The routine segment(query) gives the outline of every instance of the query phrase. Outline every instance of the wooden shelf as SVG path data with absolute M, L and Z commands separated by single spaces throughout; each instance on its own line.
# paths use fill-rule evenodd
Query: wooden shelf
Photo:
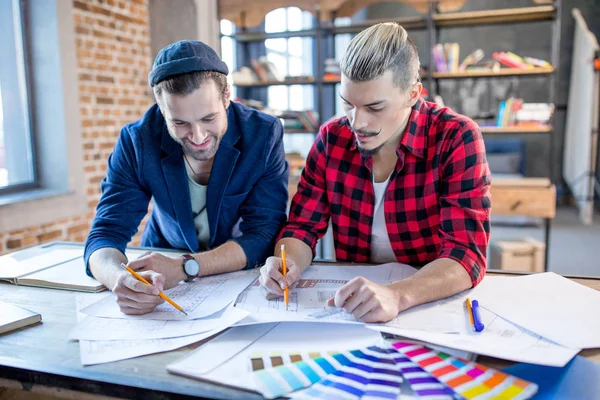
M 515 126 L 503 127 L 485 126 L 481 126 L 480 129 L 482 133 L 489 134 L 498 134 L 521 133 L 547 133 L 552 131 L 552 126 L 536 127 L 525 127 Z
M 433 79 L 458 79 L 469 78 L 492 77 L 517 76 L 546 75 L 553 73 L 555 68 L 550 67 L 548 68 L 536 68 L 530 69 L 508 68 L 502 68 L 496 71 L 490 70 L 475 71 L 455 72 L 433 72 Z
M 314 84 L 315 82 L 314 76 L 309 78 L 295 79 L 290 79 L 283 81 L 258 82 L 256 82 L 239 84 L 234 82 L 233 86 L 242 87 L 262 87 L 282 85 L 287 85 L 285 86 L 293 85 Z
M 375 24 L 383 22 L 398 22 L 405 30 L 420 30 L 428 28 L 425 17 L 403 17 L 405 18 L 387 19 L 374 19 L 366 20 L 343 26 L 337 26 L 330 22 L 323 23 L 322 27 L 327 33 L 338 34 L 357 33 Z
M 523 22 L 541 21 L 552 20 L 555 14 L 555 7 L 551 5 L 547 6 L 542 6 L 526 7 L 503 9 L 465 12 L 445 13 L 433 14 L 433 22 L 439 27 L 454 27 L 478 25 L 484 25 Z
M 269 39 L 283 38 L 300 37 L 316 37 L 316 30 L 311 29 L 309 30 L 288 31 L 276 32 L 255 31 L 247 32 L 240 32 L 233 35 L 221 35 L 224 37 L 229 37 L 240 42 L 246 42 L 261 41 Z
M 323 78 L 323 83 L 326 84 L 336 84 L 341 82 L 341 77 L 336 77 L 338 78 Z

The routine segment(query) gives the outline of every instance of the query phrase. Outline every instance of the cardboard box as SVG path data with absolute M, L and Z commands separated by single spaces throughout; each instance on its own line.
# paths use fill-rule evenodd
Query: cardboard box
M 500 240 L 492 242 L 490 246 L 490 268 L 513 271 L 544 272 L 545 256 L 545 244 L 533 238 L 526 237 L 519 240 Z

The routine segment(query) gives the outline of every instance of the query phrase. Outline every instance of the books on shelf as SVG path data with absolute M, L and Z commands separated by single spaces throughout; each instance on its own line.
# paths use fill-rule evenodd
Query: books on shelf
M 550 119 L 554 111 L 554 104 L 548 103 L 524 103 L 522 99 L 514 98 L 509 98 L 499 104 L 495 127 L 502 127 L 541 127 L 546 127 L 550 124 Z
M 274 63 L 265 56 L 262 56 L 257 59 L 250 60 L 251 67 L 245 66 L 236 71 L 232 72 L 232 77 L 234 85 L 248 85 L 264 83 L 269 84 L 273 83 L 275 84 L 279 82 L 284 83 L 291 81 L 298 82 L 311 82 L 315 79 L 311 76 L 286 76 L 276 67 Z
M 283 111 L 277 111 L 272 114 L 281 119 L 284 127 L 284 130 L 289 131 L 312 133 L 317 132 L 319 128 L 318 115 L 317 111 L 311 110 L 296 111 L 288 110 Z
M 503 67 L 507 68 L 525 70 L 534 70 L 540 68 L 547 69 L 551 68 L 551 64 L 544 60 L 531 57 L 522 57 L 510 51 L 502 52 L 493 52 L 491 60 L 484 59 L 485 55 L 482 49 L 477 49 L 466 56 L 459 65 L 460 49 L 459 43 L 437 43 L 433 49 L 433 59 L 435 66 L 437 72 L 446 73 L 452 73 L 474 71 L 484 71 L 497 72 Z
M 319 121 L 319 116 L 317 112 L 313 110 L 304 110 L 300 111 L 290 110 L 277 110 L 266 107 L 264 103 L 256 100 L 248 99 L 235 99 L 248 107 L 251 107 L 276 117 L 280 119 L 283 125 L 285 131 L 297 133 L 313 133 L 317 132 L 320 126 Z

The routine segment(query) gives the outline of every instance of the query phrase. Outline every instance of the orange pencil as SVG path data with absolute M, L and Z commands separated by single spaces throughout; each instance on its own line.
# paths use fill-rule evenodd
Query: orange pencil
M 285 278 L 287 273 L 286 256 L 285 246 L 283 243 L 281 246 L 282 267 L 282 273 Z M 284 290 L 284 299 L 286 307 L 286 311 L 288 309 L 289 297 L 289 291 L 286 283 L 286 286 Z
M 121 264 L 121 268 L 125 269 L 127 271 L 140 281 L 151 286 L 152 286 L 146 279 L 141 276 L 136 272 L 122 263 Z M 176 308 L 178 310 L 186 315 L 188 314 L 181 308 L 181 307 L 162 292 L 159 292 L 159 296 L 166 301 Z
M 474 322 L 472 310 L 471 300 L 468 297 L 466 300 L 467 308 L 470 319 L 471 325 L 473 325 L 474 327 Z

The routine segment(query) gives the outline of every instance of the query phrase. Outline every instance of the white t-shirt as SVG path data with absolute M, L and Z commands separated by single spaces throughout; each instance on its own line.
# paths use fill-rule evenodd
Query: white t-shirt
M 188 165 L 184 163 L 186 168 L 188 179 L 188 183 L 190 195 L 190 199 L 194 222 L 198 239 L 201 250 L 208 250 L 209 241 L 210 237 L 210 233 L 207 215 L 206 204 L 207 186 L 196 183 L 192 178 L 193 174 Z
M 391 173 L 385 182 L 377 183 L 373 181 L 375 201 L 374 202 L 374 215 L 372 228 L 371 247 L 371 262 L 380 263 L 397 262 L 397 259 L 392 248 L 386 225 L 384 209 L 384 198 L 391 177 Z

